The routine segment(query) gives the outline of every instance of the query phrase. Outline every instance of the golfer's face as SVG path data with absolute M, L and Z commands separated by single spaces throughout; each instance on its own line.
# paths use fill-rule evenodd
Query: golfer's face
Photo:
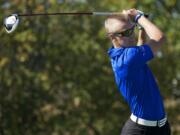
M 112 24 L 108 30 L 108 35 L 110 38 L 113 44 L 117 46 L 126 46 L 134 44 L 134 25 L 128 22 L 125 22 L 115 19 L 112 22 Z

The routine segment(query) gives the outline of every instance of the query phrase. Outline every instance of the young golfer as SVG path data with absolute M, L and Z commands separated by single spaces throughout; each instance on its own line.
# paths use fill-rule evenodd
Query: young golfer
M 135 9 L 132 9 L 123 11 L 124 16 L 111 16 L 107 18 L 105 22 L 105 26 L 108 36 L 112 40 L 113 47 L 109 49 L 108 53 L 111 59 L 112 68 L 115 76 L 115 80 L 119 90 L 124 98 L 127 102 L 129 106 L 131 111 L 131 115 L 125 124 L 121 132 L 121 135 L 170 135 L 170 127 L 168 123 L 162 99 L 158 86 L 152 73 L 147 64 L 147 62 L 151 60 L 155 57 L 157 52 L 163 44 L 165 40 L 164 34 L 161 31 L 157 26 L 145 17 L 143 13 Z M 138 47 L 135 38 L 135 32 L 134 34 L 135 23 L 141 25 L 148 37 L 148 41 L 143 44 L 144 40 L 139 39 Z

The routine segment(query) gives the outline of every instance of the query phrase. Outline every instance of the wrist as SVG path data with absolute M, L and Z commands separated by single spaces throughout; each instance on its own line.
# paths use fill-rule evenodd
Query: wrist
M 138 23 L 138 21 L 143 15 L 144 17 L 144 13 L 143 12 L 139 12 L 134 18 L 134 22 L 137 23 Z
M 149 18 L 149 14 L 145 14 L 145 13 L 139 10 L 137 10 L 137 13 L 134 18 L 134 22 L 137 23 L 138 23 L 138 21 L 143 15 L 145 18 Z

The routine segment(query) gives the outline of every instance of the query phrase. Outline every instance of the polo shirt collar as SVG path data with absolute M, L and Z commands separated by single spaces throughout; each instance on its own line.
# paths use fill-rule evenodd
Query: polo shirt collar
M 113 45 L 110 49 L 109 47 L 108 54 L 111 58 L 116 57 L 116 56 L 121 54 L 123 52 L 124 48 L 122 47 L 118 48 L 114 48 Z

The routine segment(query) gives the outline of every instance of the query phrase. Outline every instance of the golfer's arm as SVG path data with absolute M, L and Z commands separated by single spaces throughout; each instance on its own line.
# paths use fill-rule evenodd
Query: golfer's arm
M 158 27 L 146 18 L 143 15 L 138 21 L 138 22 L 144 29 L 149 38 L 149 39 L 146 43 L 150 46 L 154 54 L 155 55 L 165 41 L 165 37 L 164 35 Z
M 143 29 L 139 29 L 138 36 L 137 46 L 143 45 L 145 43 L 146 39 L 146 33 L 144 29 L 142 28 Z

